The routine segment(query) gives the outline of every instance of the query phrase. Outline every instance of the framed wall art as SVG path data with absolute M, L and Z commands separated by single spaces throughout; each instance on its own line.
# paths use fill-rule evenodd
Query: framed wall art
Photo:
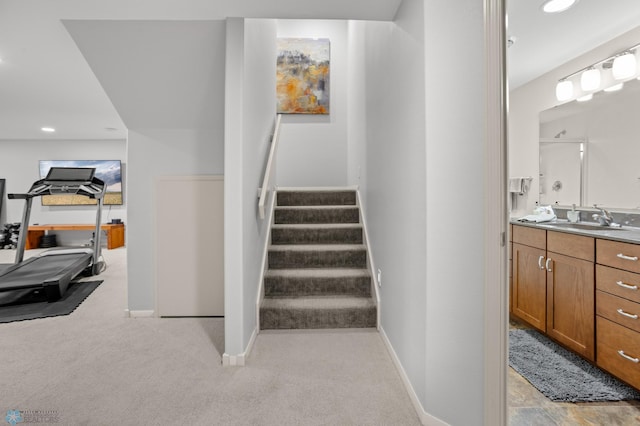
M 330 110 L 330 40 L 321 38 L 278 38 L 277 43 L 277 112 L 285 114 L 329 114 Z

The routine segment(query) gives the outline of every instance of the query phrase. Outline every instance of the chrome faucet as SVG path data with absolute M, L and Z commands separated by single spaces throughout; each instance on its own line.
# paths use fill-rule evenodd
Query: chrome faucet
M 599 224 L 602 226 L 609 226 L 614 225 L 613 218 L 609 212 L 605 209 L 600 207 L 599 208 L 597 204 L 593 204 L 596 209 L 600 210 L 600 214 L 596 213 L 592 216 L 594 220 L 598 220 Z

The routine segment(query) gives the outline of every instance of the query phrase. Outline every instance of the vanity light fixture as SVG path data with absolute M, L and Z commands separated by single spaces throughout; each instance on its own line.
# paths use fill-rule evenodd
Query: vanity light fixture
M 608 72 L 611 68 L 611 75 L 617 80 L 625 80 L 635 76 L 639 73 L 635 52 L 640 47 L 640 43 L 630 47 L 563 77 L 558 82 L 556 86 L 556 96 L 557 100 L 562 102 L 570 100 L 573 96 L 573 86 L 572 79 L 580 74 L 580 85 L 583 92 L 593 92 L 599 90 L 602 83 L 601 76 L 601 68 Z M 608 91 L 614 91 L 615 86 L 618 90 L 617 85 L 610 87 Z M 640 76 L 637 77 L 640 81 Z
M 567 10 L 577 3 L 578 0 L 546 0 L 542 6 L 542 10 L 546 13 L 558 13 Z
M 576 99 L 579 102 L 585 102 L 591 100 L 593 97 L 593 93 L 590 93 L 590 94 L 580 97 Z
M 636 74 L 637 70 L 637 63 L 635 55 L 631 51 L 627 51 L 615 57 L 613 61 L 612 70 L 612 74 L 614 78 L 618 80 L 625 79 L 631 77 Z

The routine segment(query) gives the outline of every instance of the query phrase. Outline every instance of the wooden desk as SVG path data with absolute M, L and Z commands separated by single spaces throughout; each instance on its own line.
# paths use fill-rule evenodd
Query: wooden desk
M 83 224 L 48 224 L 44 225 L 29 225 L 25 250 L 39 248 L 40 239 L 47 231 L 95 231 L 95 225 Z M 125 225 L 121 223 L 119 224 L 102 224 L 101 229 L 106 232 L 107 242 L 107 248 L 112 249 L 124 246 Z

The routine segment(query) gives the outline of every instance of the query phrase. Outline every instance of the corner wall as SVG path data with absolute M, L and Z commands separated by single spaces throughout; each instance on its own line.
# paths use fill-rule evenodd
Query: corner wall
M 231 365 L 244 364 L 244 356 L 256 331 L 256 304 L 263 254 L 262 250 L 268 235 L 268 222 L 259 218 L 257 206 L 258 200 L 257 196 L 266 164 L 271 135 L 275 119 L 275 49 L 276 25 L 274 20 L 262 20 L 231 18 L 227 22 L 225 122 L 225 355 Z
M 484 311 L 485 283 L 485 231 L 484 200 L 486 92 L 483 2 L 472 0 L 453 2 L 446 0 L 404 0 L 393 23 L 369 22 L 351 24 L 352 50 L 363 42 L 364 56 L 352 55 L 350 82 L 357 81 L 357 73 L 366 72 L 364 86 L 350 87 L 349 110 L 350 114 L 349 179 L 351 184 L 359 181 L 364 191 L 363 206 L 368 223 L 373 257 L 382 274 L 381 297 L 381 325 L 414 392 L 418 410 L 424 424 L 483 424 L 485 402 Z M 478 64 L 473 74 L 468 73 L 468 63 Z M 457 55 L 464 44 L 467 55 Z M 361 93 L 365 100 L 362 105 L 358 100 Z

